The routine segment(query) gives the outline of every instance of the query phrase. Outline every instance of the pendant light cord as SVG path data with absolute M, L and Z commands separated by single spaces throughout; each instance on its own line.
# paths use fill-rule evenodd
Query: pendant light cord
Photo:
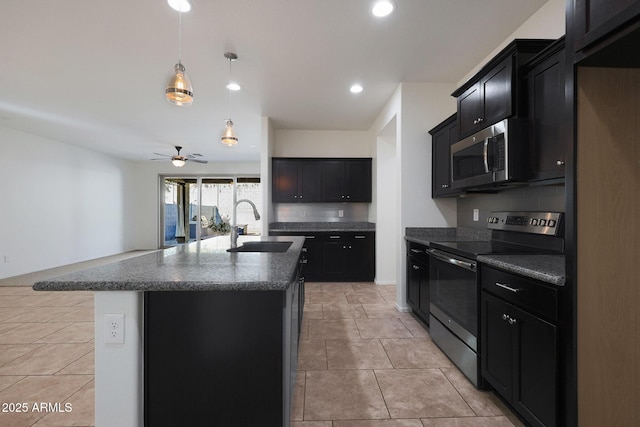
M 230 91 L 229 86 L 231 83 L 231 66 L 232 60 L 233 59 L 229 58 L 229 72 L 227 89 L 228 101 L 228 105 L 229 121 L 231 117 L 230 112 L 230 95 L 231 89 Z
M 181 41 L 182 37 L 181 32 L 181 25 L 182 7 L 179 12 L 179 29 L 178 42 L 179 46 L 178 53 L 178 63 L 181 63 Z

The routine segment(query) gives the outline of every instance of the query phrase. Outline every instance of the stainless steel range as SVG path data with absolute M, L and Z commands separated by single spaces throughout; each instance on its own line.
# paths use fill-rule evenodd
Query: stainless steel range
M 503 254 L 543 254 L 564 252 L 563 225 L 563 214 L 558 212 L 492 212 L 487 220 L 487 228 L 491 230 L 491 241 L 452 241 L 430 242 L 429 249 L 430 311 L 430 333 L 433 340 L 474 384 L 478 386 L 479 377 L 478 349 L 479 285 L 476 259 L 478 255 Z

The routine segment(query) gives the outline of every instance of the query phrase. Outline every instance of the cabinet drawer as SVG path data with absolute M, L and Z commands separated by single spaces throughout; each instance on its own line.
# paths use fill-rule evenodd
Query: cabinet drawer
M 558 290 L 552 286 L 527 278 L 498 270 L 482 265 L 480 278 L 482 289 L 510 303 L 523 309 L 553 322 L 557 321 L 558 315 Z
M 423 262 L 423 263 L 428 265 L 428 261 L 427 246 L 418 243 L 412 242 L 407 242 L 407 254 L 413 259 L 417 261 Z

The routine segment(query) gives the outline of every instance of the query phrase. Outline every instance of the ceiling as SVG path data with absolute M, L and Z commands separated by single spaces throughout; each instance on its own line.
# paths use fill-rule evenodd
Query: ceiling
M 178 57 L 178 15 L 164 0 L 104 1 L 71 0 L 41 1 L 3 1 L 0 17 L 0 126 L 21 130 L 131 160 L 148 160 L 156 152 L 172 154 L 174 144 L 184 146 L 184 153 L 200 153 L 210 161 L 258 161 L 262 116 L 270 117 L 276 129 L 337 130 L 368 130 L 400 82 L 457 82 L 489 54 L 547 0 L 395 0 L 396 12 L 383 19 L 373 17 L 369 12 L 372 0 L 192 0 L 193 9 L 182 16 L 182 61 L 194 86 L 194 105 L 179 108 L 165 101 L 164 90 Z M 219 142 L 225 118 L 232 117 L 240 143 L 230 149 Z M 229 62 L 223 57 L 226 51 L 236 52 L 239 60 L 231 65 L 231 78 L 242 85 L 242 91 L 229 93 L 225 87 L 229 77 Z M 360 82 L 365 90 L 356 96 L 348 91 L 353 82 Z

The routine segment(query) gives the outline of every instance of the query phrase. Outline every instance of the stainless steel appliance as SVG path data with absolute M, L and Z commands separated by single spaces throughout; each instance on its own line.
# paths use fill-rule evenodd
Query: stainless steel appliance
M 463 188 L 467 189 L 480 188 L 523 181 L 527 180 L 527 167 L 525 157 L 527 145 L 525 122 L 517 119 L 507 119 L 488 127 L 477 133 L 461 140 L 451 146 L 451 184 L 453 188 Z
M 492 254 L 524 254 L 563 253 L 564 247 L 562 213 L 555 212 L 492 212 L 487 220 L 487 228 L 491 230 L 491 241 L 452 241 L 430 242 L 429 253 L 430 307 L 430 333 L 433 340 L 471 381 L 474 385 L 479 386 L 478 339 L 479 297 L 479 282 L 477 276 L 477 256 Z

